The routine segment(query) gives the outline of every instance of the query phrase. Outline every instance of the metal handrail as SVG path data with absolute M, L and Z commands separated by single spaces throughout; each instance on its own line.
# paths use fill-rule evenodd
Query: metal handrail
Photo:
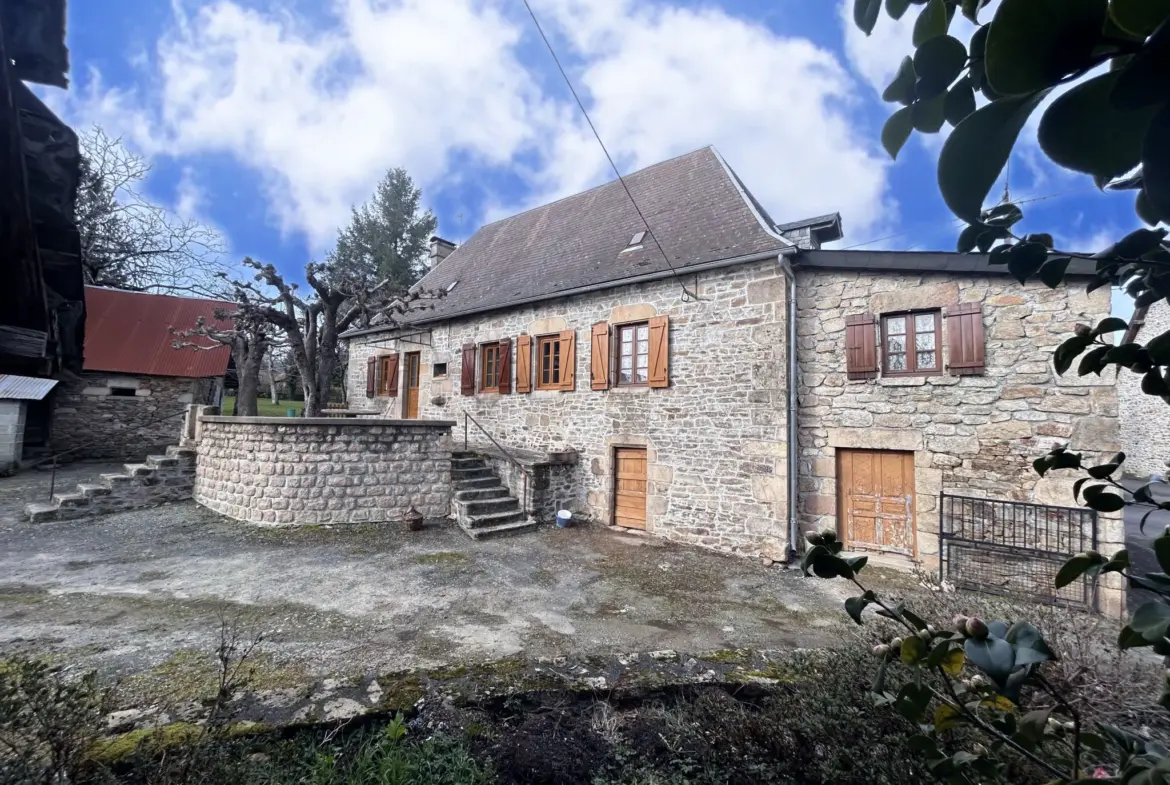
M 468 422 L 474 423 L 479 430 L 488 438 L 495 447 L 503 453 L 504 457 L 519 469 L 523 476 L 523 505 L 525 513 L 531 514 L 528 490 L 528 481 L 531 473 L 502 445 L 472 416 L 464 411 L 464 450 L 468 449 L 469 442 L 468 435 Z

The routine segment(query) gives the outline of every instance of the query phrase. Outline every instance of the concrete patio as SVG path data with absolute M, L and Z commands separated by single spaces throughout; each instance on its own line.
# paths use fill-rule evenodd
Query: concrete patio
M 493 659 L 522 653 L 531 657 L 676 649 L 694 652 L 738 647 L 781 648 L 822 646 L 840 639 L 846 584 L 801 578 L 796 571 L 592 527 L 543 530 L 523 537 L 471 543 L 452 522 L 411 533 L 389 526 L 309 527 L 270 530 L 232 521 L 189 502 L 77 521 L 33 524 L 18 520 L 22 504 L 48 494 L 48 473 L 32 472 L 0 481 L 0 651 L 36 651 L 119 676 L 151 671 L 181 652 L 212 652 L 219 639 L 220 619 L 227 618 L 243 635 L 265 634 L 264 650 L 284 668 L 310 678 Z M 59 486 L 109 470 L 101 464 L 76 464 L 58 474 Z

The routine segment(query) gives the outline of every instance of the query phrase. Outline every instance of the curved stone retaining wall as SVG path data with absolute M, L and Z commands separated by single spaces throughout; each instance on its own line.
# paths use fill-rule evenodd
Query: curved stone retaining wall
M 199 419 L 194 499 L 217 512 L 239 520 L 266 525 L 302 525 L 401 521 L 412 506 L 429 520 L 448 516 L 451 496 L 451 421 L 317 418 L 231 417 L 204 415 Z

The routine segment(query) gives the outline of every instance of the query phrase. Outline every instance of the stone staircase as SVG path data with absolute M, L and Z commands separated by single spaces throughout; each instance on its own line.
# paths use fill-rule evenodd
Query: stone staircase
M 196 450 L 188 448 L 171 446 L 166 449 L 166 454 L 148 456 L 144 464 L 126 463 L 122 473 L 101 474 L 98 482 L 79 483 L 73 492 L 54 493 L 52 501 L 26 504 L 24 511 L 25 518 L 32 522 L 62 521 L 107 514 L 132 509 L 155 506 L 168 502 L 192 499 L 195 473 Z
M 520 503 L 487 464 L 482 457 L 472 452 L 454 452 L 452 460 L 452 479 L 454 491 L 453 506 L 457 523 L 473 540 L 525 532 L 536 528 L 537 524 L 522 508 Z

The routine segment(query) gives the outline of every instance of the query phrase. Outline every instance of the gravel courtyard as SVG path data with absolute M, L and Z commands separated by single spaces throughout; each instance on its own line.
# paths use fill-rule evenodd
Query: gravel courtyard
M 284 529 L 262 529 L 230 521 L 191 502 L 79 521 L 31 525 L 19 519 L 23 503 L 47 495 L 49 474 L 34 471 L 0 480 L 0 651 L 37 651 L 122 677 L 159 668 L 180 652 L 214 652 L 223 617 L 245 636 L 264 633 L 264 649 L 281 668 L 308 677 L 347 675 L 493 659 L 512 655 L 547 656 L 674 649 L 693 652 L 739 647 L 777 648 L 822 646 L 840 639 L 846 585 L 799 577 L 799 572 L 594 527 L 543 530 L 514 538 L 472 543 L 452 524 L 411 533 L 384 526 Z M 60 489 L 112 469 L 99 464 L 75 464 L 58 473 Z

